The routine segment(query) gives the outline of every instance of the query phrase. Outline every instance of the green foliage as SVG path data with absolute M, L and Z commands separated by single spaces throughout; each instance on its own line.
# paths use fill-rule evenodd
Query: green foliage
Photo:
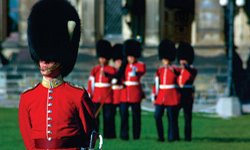
M 179 119 L 179 124 L 181 139 L 179 142 L 168 143 L 167 141 L 163 142 L 157 142 L 157 136 L 154 118 L 153 117 L 153 113 L 146 112 L 142 112 L 142 131 L 140 140 L 132 140 L 132 127 L 130 127 L 130 137 L 129 141 L 125 141 L 118 139 L 104 139 L 103 150 L 136 150 L 140 149 L 145 150 L 152 150 L 150 149 L 161 150 L 171 149 L 178 150 L 200 150 L 198 149 L 207 150 L 216 150 L 220 149 L 233 150 L 248 150 L 250 146 L 250 132 L 249 125 L 250 115 L 245 115 L 235 118 L 227 119 L 223 119 L 210 116 L 204 116 L 203 114 L 199 114 L 195 113 L 193 116 L 193 142 L 185 142 L 183 139 L 183 116 L 181 112 Z M 0 149 L 7 150 L 25 150 L 19 131 L 18 124 L 17 109 L 4 108 L 0 108 L 0 120 L 1 118 L 0 127 Z M 117 113 L 116 118 L 116 125 L 117 137 L 119 137 L 119 132 L 120 122 L 119 113 Z M 163 119 L 164 123 L 165 138 L 167 135 L 167 119 L 165 115 Z M 131 116 L 129 124 L 132 125 Z

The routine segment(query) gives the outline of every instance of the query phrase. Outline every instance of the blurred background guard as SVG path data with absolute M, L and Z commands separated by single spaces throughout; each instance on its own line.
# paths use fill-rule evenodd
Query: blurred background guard
M 98 62 L 99 64 L 95 66 L 94 67 L 91 71 L 88 84 L 88 91 L 90 95 L 92 98 L 95 108 L 95 115 L 97 116 L 98 122 L 98 127 L 99 125 L 99 115 L 100 109 L 104 108 L 103 109 L 103 119 L 104 123 L 103 124 L 104 132 L 103 134 L 104 138 L 115 138 L 114 118 L 113 107 L 113 94 L 111 86 L 111 81 L 116 72 L 115 68 L 109 65 L 109 61 L 112 56 L 112 48 L 110 42 L 106 40 L 99 40 L 96 44 L 96 53 L 98 58 Z
M 178 78 L 178 83 L 180 88 L 181 98 L 181 103 L 180 108 L 183 108 L 185 122 L 184 133 L 185 137 L 185 141 L 191 141 L 192 137 L 192 111 L 194 99 L 194 93 L 195 91 L 193 83 L 197 74 L 197 71 L 192 64 L 193 64 L 194 56 L 194 52 L 193 48 L 189 43 L 181 42 L 180 42 L 178 47 L 177 50 L 177 59 L 180 65 L 180 70 L 181 68 L 180 74 Z
M 129 138 L 128 129 L 128 109 L 131 105 L 132 111 L 132 117 L 133 124 L 132 122 L 133 130 L 133 137 L 134 139 L 138 139 L 140 138 L 141 130 L 141 102 L 144 97 L 144 93 L 142 89 L 141 83 L 141 79 L 143 75 L 144 75 L 146 71 L 146 67 L 144 63 L 137 60 L 141 55 L 142 48 L 140 43 L 134 39 L 130 39 L 124 42 L 124 49 L 126 53 L 127 59 L 127 64 L 125 68 L 124 80 L 125 90 L 123 90 L 122 95 L 120 107 L 121 109 L 121 139 L 126 140 L 130 139 Z
M 34 87 L 22 93 L 20 98 L 19 113 L 19 123 L 21 133 L 26 149 L 30 150 L 39 149 L 59 149 L 80 150 L 80 148 L 88 148 L 90 139 L 91 132 L 96 129 L 96 122 L 93 110 L 93 104 L 86 90 L 75 86 L 63 80 L 63 77 L 67 76 L 72 71 L 77 57 L 80 37 L 80 21 L 76 10 L 67 1 L 61 0 L 41 0 L 33 6 L 28 19 L 28 36 L 29 48 L 32 59 L 39 67 L 43 78 L 41 83 L 39 83 Z
M 112 56 L 112 58 L 114 62 L 114 66 L 116 70 L 116 74 L 112 80 L 113 99 L 114 111 L 114 117 L 118 108 L 120 112 L 120 103 L 122 90 L 124 90 L 124 87 L 122 83 L 122 77 L 123 76 L 119 75 L 119 70 L 121 69 L 123 60 L 124 60 L 123 44 L 115 44 L 112 49 L 113 58 Z
M 173 42 L 168 40 L 162 40 L 158 48 L 158 54 L 163 66 L 157 69 L 155 76 L 155 86 L 153 90 L 153 95 L 155 107 L 155 112 L 154 116 L 155 118 L 158 136 L 158 141 L 164 141 L 164 131 L 162 119 L 165 109 L 167 109 L 168 127 L 168 141 L 174 141 L 179 140 L 178 125 L 178 109 L 180 102 L 180 94 L 178 90 L 177 78 L 179 73 L 179 69 L 171 63 L 175 60 L 176 55 L 176 51 L 175 46 Z

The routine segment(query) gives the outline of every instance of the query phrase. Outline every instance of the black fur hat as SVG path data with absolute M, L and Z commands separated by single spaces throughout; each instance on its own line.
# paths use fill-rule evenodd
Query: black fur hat
M 123 52 L 123 45 L 121 44 L 115 44 L 112 49 L 113 51 L 112 50 L 113 58 L 112 56 L 113 60 L 122 59 L 123 59 L 125 52 Z
M 112 47 L 110 42 L 106 40 L 102 39 L 100 40 L 98 40 L 96 44 L 96 53 L 97 57 L 103 57 L 107 59 L 110 59 L 112 56 Z
M 189 64 L 192 64 L 194 60 L 194 50 L 192 46 L 188 43 L 184 42 L 180 42 L 178 47 L 177 50 L 177 57 L 178 61 L 182 59 L 187 60 Z
M 170 61 L 174 61 L 176 56 L 176 51 L 175 44 L 171 41 L 167 39 L 165 39 L 161 41 L 158 48 L 158 55 L 160 60 L 164 58 L 169 60 Z
M 124 43 L 124 51 L 125 49 L 126 56 L 133 56 L 137 58 L 141 57 L 142 47 L 140 43 L 141 42 L 136 41 L 138 40 L 133 39 L 129 39 L 130 40 L 126 40 Z
M 77 12 L 73 6 L 66 0 L 40 0 L 33 6 L 30 14 L 28 18 L 28 40 L 29 48 L 31 56 L 35 63 L 39 63 L 39 60 L 55 61 L 62 64 L 62 68 L 61 73 L 63 77 L 68 75 L 72 70 L 75 64 L 78 52 L 80 37 L 80 20 Z M 69 31 L 69 26 L 71 25 L 72 32 Z

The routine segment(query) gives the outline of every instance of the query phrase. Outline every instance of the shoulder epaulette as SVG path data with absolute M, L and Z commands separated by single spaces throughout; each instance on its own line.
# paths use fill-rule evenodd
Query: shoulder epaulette
M 83 90 L 84 88 L 84 86 L 82 86 L 68 82 L 67 82 L 69 85 L 75 88 L 77 88 Z
M 40 83 L 39 82 L 35 84 L 34 85 L 34 86 L 29 87 L 25 89 L 22 93 L 25 93 L 32 90 L 36 88 Z

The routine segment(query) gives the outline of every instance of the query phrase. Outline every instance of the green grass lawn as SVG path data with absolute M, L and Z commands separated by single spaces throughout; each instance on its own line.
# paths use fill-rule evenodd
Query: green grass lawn
M 187 142 L 183 141 L 183 117 L 181 112 L 179 120 L 180 125 L 181 141 L 172 143 L 166 142 L 160 143 L 156 141 L 157 137 L 155 124 L 153 116 L 153 113 L 143 112 L 142 115 L 142 130 L 141 139 L 134 141 L 131 137 L 129 141 L 123 141 L 118 138 L 110 140 L 104 139 L 104 143 L 103 148 L 105 150 L 128 150 L 126 149 L 136 150 L 140 149 L 145 150 L 164 150 L 168 149 L 179 150 L 250 150 L 250 115 L 244 115 L 240 117 L 228 119 L 223 119 L 212 117 L 206 117 L 202 114 L 194 114 L 193 121 L 193 142 Z M 23 150 L 25 149 L 19 132 L 17 116 L 17 109 L 4 108 L 0 108 L 0 150 Z M 165 138 L 167 131 L 167 125 L 166 118 L 164 118 L 165 128 Z M 119 130 L 119 119 L 117 116 L 117 133 Z M 132 132 L 130 127 L 130 138 Z

